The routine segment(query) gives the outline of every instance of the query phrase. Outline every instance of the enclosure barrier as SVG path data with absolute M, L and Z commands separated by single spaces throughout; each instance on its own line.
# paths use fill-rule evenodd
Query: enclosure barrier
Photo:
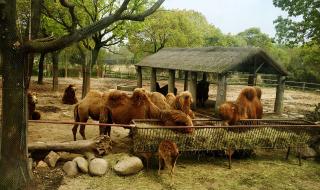
M 232 126 L 222 126 L 222 121 L 214 119 L 197 120 L 193 120 L 194 126 L 191 127 L 196 130 L 191 134 L 185 134 L 177 132 L 178 129 L 187 128 L 186 126 L 163 126 L 159 120 L 149 119 L 145 120 L 134 120 L 135 127 L 132 128 L 133 132 L 133 149 L 135 153 L 156 153 L 158 146 L 162 140 L 170 140 L 176 142 L 180 152 L 196 152 L 223 150 L 228 156 L 229 164 L 229 168 L 231 168 L 231 157 L 234 150 L 250 150 L 258 148 L 271 149 L 287 149 L 287 159 L 291 148 L 297 148 L 299 157 L 299 165 L 301 165 L 301 150 L 309 145 L 313 135 L 320 135 L 320 126 L 310 122 L 301 120 L 268 120 L 264 119 L 260 120 L 243 120 Z

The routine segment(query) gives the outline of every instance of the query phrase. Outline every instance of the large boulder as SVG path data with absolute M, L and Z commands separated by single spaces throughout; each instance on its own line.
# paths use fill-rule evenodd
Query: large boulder
M 88 169 L 89 165 L 87 160 L 85 158 L 81 157 L 75 157 L 77 158 L 73 159 L 74 163 L 75 161 L 77 165 L 81 172 L 86 173 L 88 173 Z
M 317 155 L 317 153 L 313 148 L 307 147 L 303 149 L 302 149 L 301 153 L 301 157 L 305 159 L 311 158 L 315 158 Z
M 78 174 L 79 173 L 78 170 L 77 163 L 73 161 L 69 161 L 65 163 L 63 167 L 63 171 L 69 176 L 74 176 Z
M 100 176 L 104 175 L 106 172 L 108 168 L 108 164 L 107 161 L 101 158 L 95 158 L 91 160 L 89 164 L 89 171 L 91 175 Z
M 118 174 L 121 175 L 130 175 L 138 173 L 139 171 L 143 169 L 143 164 L 140 158 L 134 156 L 132 157 L 126 157 L 118 162 L 114 167 L 114 171 Z
M 45 157 L 44 161 L 51 167 L 55 167 L 56 164 L 60 157 L 61 156 L 53 151 L 49 151 L 51 152 Z

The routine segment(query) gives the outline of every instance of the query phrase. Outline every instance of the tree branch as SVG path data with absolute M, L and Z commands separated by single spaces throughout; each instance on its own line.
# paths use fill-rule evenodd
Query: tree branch
M 124 0 L 124 1 L 118 10 L 112 15 L 105 17 L 100 20 L 81 29 L 76 30 L 71 34 L 63 36 L 55 40 L 48 42 L 42 42 L 30 41 L 25 43 L 24 47 L 25 51 L 32 52 L 49 52 L 57 50 L 65 47 L 69 45 L 74 42 L 82 40 L 93 34 L 106 28 L 112 24 L 120 20 L 142 20 L 146 17 L 150 15 L 158 9 L 165 0 L 159 0 L 150 8 L 143 13 L 135 15 L 120 15 L 125 11 L 130 0 Z
M 71 4 L 68 0 L 60 0 L 60 4 L 65 7 L 68 8 L 72 21 L 72 24 L 71 29 L 74 30 L 75 30 L 78 23 L 78 20 L 76 16 L 74 10 L 75 6 L 72 2 Z

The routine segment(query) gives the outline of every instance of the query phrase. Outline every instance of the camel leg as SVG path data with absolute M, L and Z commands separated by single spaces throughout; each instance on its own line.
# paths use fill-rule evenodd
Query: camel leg
M 73 128 L 72 129 L 74 140 L 75 142 L 76 140 L 76 136 L 78 125 L 79 124 L 75 124 Z
M 85 125 L 81 124 L 80 126 L 80 130 L 79 131 L 84 141 L 85 139 L 86 141 L 85 132 Z
M 158 161 L 159 159 L 159 164 L 158 175 L 160 175 L 161 165 L 161 159 L 162 159 L 160 155 L 159 156 Z
M 292 147 L 288 147 L 287 153 L 286 156 L 286 160 L 288 160 L 291 148 Z

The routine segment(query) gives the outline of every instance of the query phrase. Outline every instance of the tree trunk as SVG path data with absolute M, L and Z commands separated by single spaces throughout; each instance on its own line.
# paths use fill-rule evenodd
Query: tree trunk
M 68 69 L 67 56 L 65 51 L 64 53 L 64 58 L 65 68 L 65 72 L 64 77 L 67 78 L 68 76 Z
M 52 68 L 53 72 L 53 91 L 58 91 L 58 79 L 59 71 L 58 67 L 59 59 L 59 52 L 57 51 L 55 52 L 53 52 L 52 55 L 52 62 L 53 70 Z
M 97 64 L 97 70 L 101 69 L 100 68 L 98 64 L 97 63 L 98 56 L 99 54 L 100 48 L 94 48 L 91 52 L 91 59 L 92 57 L 91 62 L 91 70 L 95 64 L 96 66 Z M 100 72 L 97 72 L 97 77 L 100 77 L 101 76 Z
M 1 137 L 1 148 L 0 169 L 1 173 L 0 182 L 0 189 L 25 189 L 31 184 L 31 172 L 29 173 L 28 163 L 27 140 L 26 134 L 27 124 L 27 99 L 25 81 L 25 72 L 27 64 L 27 54 L 8 47 L 7 50 L 3 50 L 3 80 L 2 101 L 2 134 L 6 134 Z
M 96 138 L 88 140 L 82 140 L 66 142 L 36 142 L 28 144 L 28 148 L 30 152 L 35 151 L 51 151 L 49 150 L 57 151 L 78 152 L 83 152 L 90 151 L 98 153 L 100 155 L 106 154 L 110 152 L 111 150 L 111 140 L 109 136 L 105 135 L 106 136 L 100 136 Z
M 36 83 L 40 84 L 43 84 L 43 75 L 44 65 L 45 53 L 41 53 L 39 63 L 39 65 L 38 70 L 39 68 L 38 75 L 38 82 Z
M 20 49 L 22 44 L 19 40 L 16 30 L 16 0 L 7 0 L 3 2 L 5 7 L 4 9 L 0 8 L 0 23 L 1 29 L 0 50 L 2 54 L 3 68 L 3 72 L 2 79 L 3 83 L 2 92 L 2 115 L 1 134 L 6 134 L 1 136 L 0 163 L 0 189 L 26 189 L 30 187 L 32 175 L 28 168 L 27 133 L 27 104 L 25 78 L 26 63 L 27 59 L 27 54 Z M 3 31 L 7 31 L 4 34 Z
M 32 0 L 31 3 L 31 23 L 29 32 L 29 40 L 32 40 L 37 38 L 40 26 L 40 22 L 41 6 L 42 1 L 40 0 Z M 29 53 L 28 58 L 27 66 L 28 64 L 28 66 L 26 70 L 27 73 L 25 74 L 26 86 L 28 90 L 33 71 L 34 59 L 34 53 Z

